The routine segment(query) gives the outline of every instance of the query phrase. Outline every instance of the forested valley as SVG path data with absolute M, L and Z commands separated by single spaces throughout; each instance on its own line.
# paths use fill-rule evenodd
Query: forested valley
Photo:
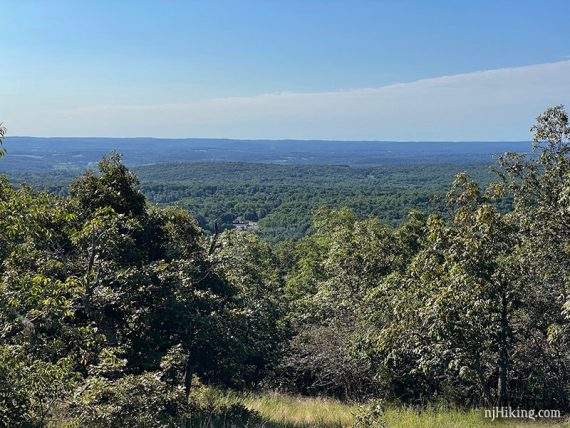
M 233 162 L 217 163 L 166 163 L 131 168 L 140 180 L 139 189 L 150 202 L 163 206 L 177 206 L 187 209 L 205 233 L 211 235 L 218 231 L 234 228 L 236 219 L 249 226 L 265 241 L 273 245 L 285 240 L 298 240 L 311 231 L 313 212 L 320 207 L 338 208 L 349 207 L 360 218 L 377 215 L 387 225 L 398 227 L 403 223 L 411 210 L 419 210 L 426 214 L 433 212 L 445 213 L 443 198 L 456 174 L 467 171 L 477 183 L 487 184 L 492 178 L 490 162 L 461 164 L 455 163 L 400 164 L 369 167 L 358 167 L 335 165 L 285 165 Z M 76 176 L 69 172 L 33 174 L 34 173 L 9 173 L 11 183 L 30 183 L 36 188 L 63 195 L 67 194 L 69 186 Z M 509 207 L 509 200 L 500 200 L 504 210 Z
M 300 425 L 273 422 L 242 398 L 270 394 L 328 398 L 358 406 L 349 423 L 356 428 L 387 426 L 390 407 L 407 406 L 420 410 L 439 405 L 461 410 L 505 407 L 570 411 L 570 129 L 567 112 L 560 105 L 542 113 L 533 127 L 534 153 L 504 153 L 489 170 L 488 164 L 390 166 L 357 168 L 329 165 L 290 166 L 229 163 L 191 165 L 175 164 L 128 168 L 116 152 L 100 160 L 97 170 L 89 170 L 76 178 L 14 175 L 0 181 L 0 427 L 60 427 L 284 427 L 333 426 L 324 424 Z M 233 227 L 236 216 L 256 224 L 244 231 Z

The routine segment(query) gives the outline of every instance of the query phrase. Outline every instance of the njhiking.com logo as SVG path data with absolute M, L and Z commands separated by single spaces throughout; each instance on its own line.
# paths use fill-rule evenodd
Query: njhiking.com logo
M 558 419 L 562 418 L 562 414 L 560 410 L 540 409 L 542 410 L 528 409 L 522 409 L 518 408 L 514 409 L 509 406 L 504 407 L 495 407 L 491 409 L 484 409 L 484 417 L 493 421 L 497 419 L 526 419 L 530 420 L 543 419 Z

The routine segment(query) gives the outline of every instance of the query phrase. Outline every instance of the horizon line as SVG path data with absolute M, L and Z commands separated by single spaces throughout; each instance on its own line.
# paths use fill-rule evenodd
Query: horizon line
M 117 137 L 111 136 L 42 136 L 20 135 L 4 136 L 4 141 L 14 138 L 45 139 L 88 139 L 111 140 L 132 140 L 141 139 L 177 141 L 198 140 L 221 141 L 250 142 L 328 142 L 351 143 L 532 143 L 532 140 L 451 140 L 401 140 L 353 139 L 307 139 L 285 138 L 281 139 L 263 138 L 238 138 L 216 137 L 164 137 L 142 136 Z

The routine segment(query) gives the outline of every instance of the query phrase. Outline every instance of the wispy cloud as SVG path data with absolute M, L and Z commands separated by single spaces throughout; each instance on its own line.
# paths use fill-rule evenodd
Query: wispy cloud
M 528 129 L 537 114 L 550 105 L 570 102 L 570 60 L 561 62 L 482 71 L 428 79 L 380 87 L 333 92 L 303 93 L 275 93 L 246 97 L 215 98 L 180 104 L 123 106 L 117 105 L 97 106 L 22 115 L 13 114 L 19 133 L 42 135 L 80 135 L 196 137 L 261 138 L 421 140 L 479 140 L 528 139 Z

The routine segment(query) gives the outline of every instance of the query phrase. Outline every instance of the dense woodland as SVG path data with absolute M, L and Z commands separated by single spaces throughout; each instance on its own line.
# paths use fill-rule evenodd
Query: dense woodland
M 196 163 L 158 164 L 133 168 L 140 180 L 140 189 L 149 201 L 164 206 L 176 205 L 187 209 L 206 233 L 210 234 L 230 228 L 238 217 L 255 224 L 255 233 L 271 244 L 287 240 L 297 240 L 311 232 L 313 211 L 323 206 L 334 208 L 349 207 L 360 218 L 376 216 L 390 226 L 401 226 L 411 209 L 421 210 L 425 215 L 434 212 L 445 214 L 445 205 L 442 200 L 456 174 L 466 170 L 477 183 L 486 184 L 492 179 L 489 163 L 455 163 L 393 164 L 364 167 L 329 165 L 289 165 L 226 162 L 222 163 Z M 74 175 L 68 172 L 34 174 L 29 172 L 9 173 L 12 183 L 31 182 L 35 188 L 65 195 Z M 503 210 L 508 208 L 509 200 L 502 200 Z
M 494 178 L 479 183 L 466 173 L 457 174 L 443 201 L 430 212 L 411 211 L 403 222 L 383 217 L 382 193 L 374 194 L 375 186 L 345 187 L 333 181 L 319 184 L 324 193 L 349 195 L 348 208 L 314 210 L 308 235 L 275 236 L 232 230 L 206 233 L 184 207 L 161 206 L 147 201 L 136 175 L 126 167 L 116 153 L 102 159 L 97 169 L 75 179 L 63 195 L 0 181 L 0 401 L 0 426 L 182 426 L 223 414 L 225 426 L 264 426 L 260 416 L 242 406 L 204 403 L 198 391 L 210 387 L 247 391 L 279 390 L 297 394 L 331 396 L 348 401 L 376 400 L 418 406 L 439 402 L 467 408 L 503 405 L 570 411 L 570 128 L 564 108 L 555 106 L 539 117 L 533 129 L 535 154 L 506 153 L 496 161 Z M 190 209 L 199 197 L 183 177 L 175 200 L 185 201 Z M 263 195 L 271 206 L 273 194 L 287 195 L 286 183 L 266 183 L 270 191 L 250 192 Z M 169 203 L 168 191 L 147 183 L 145 190 L 156 201 Z M 357 426 L 380 426 L 382 414 L 374 411 Z M 369 169 L 345 180 L 357 182 L 376 179 Z M 307 210 L 322 195 L 306 186 Z M 320 176 L 309 167 L 304 173 L 309 181 Z M 227 173 L 234 176 L 245 167 L 238 163 Z M 278 224 L 286 224 L 288 211 L 282 211 Z M 394 189 L 408 197 L 417 190 Z M 235 212 L 240 215 L 261 217 L 258 212 Z M 287 197 L 297 200 L 300 187 Z M 254 179 L 249 188 L 265 185 Z M 174 167 L 163 172 L 179 174 Z
M 273 244 L 288 239 L 297 240 L 311 231 L 313 212 L 323 206 L 332 208 L 349 207 L 360 217 L 377 216 L 390 226 L 399 226 L 404 222 L 409 211 L 415 208 L 424 212 L 433 212 L 442 208 L 438 195 L 444 195 L 455 174 L 463 170 L 468 170 L 479 180 L 485 182 L 490 178 L 488 163 L 463 165 L 454 164 L 386 165 L 371 167 L 359 167 L 316 165 L 282 165 L 236 163 L 200 164 L 156 165 L 138 168 L 137 173 L 142 181 L 141 191 L 152 201 L 162 204 L 174 204 L 187 208 L 203 229 L 212 233 L 230 227 L 237 216 L 256 223 L 256 233 L 265 240 Z

